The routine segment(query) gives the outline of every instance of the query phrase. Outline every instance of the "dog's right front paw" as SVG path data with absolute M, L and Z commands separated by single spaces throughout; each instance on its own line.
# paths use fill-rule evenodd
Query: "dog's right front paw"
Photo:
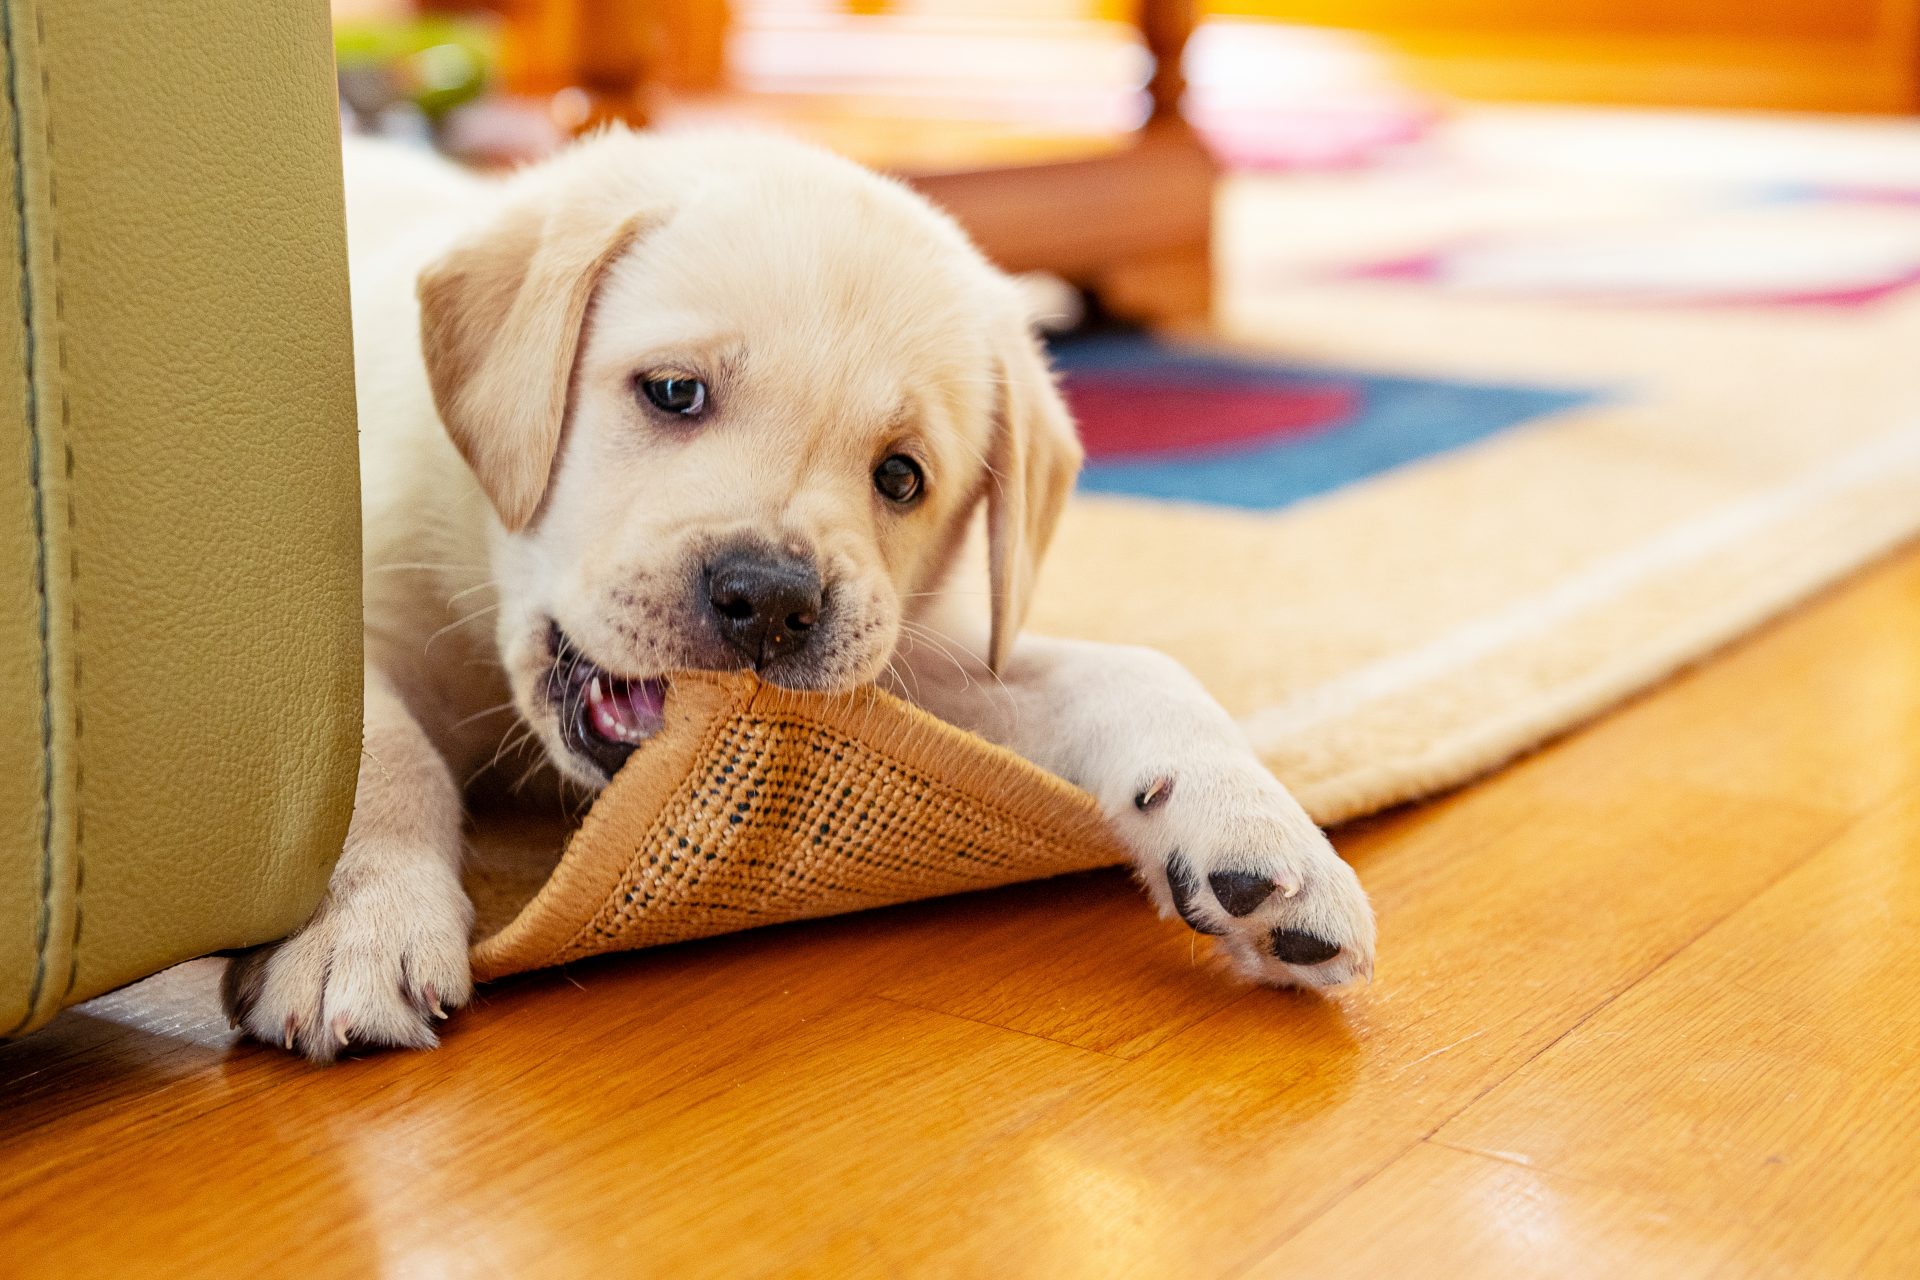
M 1375 928 L 1371 907 L 1354 873 L 1303 810 L 1263 768 L 1250 759 L 1237 769 L 1190 767 L 1180 775 L 1171 770 L 1144 779 L 1118 826 L 1133 845 L 1140 875 L 1163 915 L 1176 915 L 1196 932 L 1216 937 L 1234 969 L 1247 978 L 1267 985 L 1329 990 L 1373 975 Z
M 347 1046 L 427 1049 L 438 1044 L 433 1023 L 467 1002 L 473 992 L 467 949 L 472 910 L 460 886 L 445 875 L 424 871 L 416 877 L 384 876 L 333 887 L 311 921 L 293 936 L 231 959 L 222 983 L 222 995 L 230 1021 L 259 1040 L 300 1052 L 316 1063 L 331 1062 Z

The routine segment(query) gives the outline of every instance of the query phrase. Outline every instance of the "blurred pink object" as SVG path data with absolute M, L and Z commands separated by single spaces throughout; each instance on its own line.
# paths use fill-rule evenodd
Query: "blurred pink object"
M 1920 285 L 1920 227 L 1800 224 L 1769 225 L 1764 206 L 1746 229 L 1727 219 L 1691 227 L 1682 219 L 1627 228 L 1595 228 L 1541 235 L 1512 234 L 1472 237 L 1416 255 L 1353 266 L 1334 273 L 1336 279 L 1388 281 L 1425 286 L 1471 296 L 1530 298 L 1594 305 L 1685 306 L 1863 307 Z
M 1386 60 L 1361 38 L 1336 32 L 1265 23 L 1213 20 L 1202 24 L 1190 40 L 1185 59 L 1188 87 L 1184 112 L 1224 163 L 1232 167 L 1277 170 L 1347 169 L 1377 163 L 1425 137 L 1443 114 L 1438 101 L 1395 83 Z

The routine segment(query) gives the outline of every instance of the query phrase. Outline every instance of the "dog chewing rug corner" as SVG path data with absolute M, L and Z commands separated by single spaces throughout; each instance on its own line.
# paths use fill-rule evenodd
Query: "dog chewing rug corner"
M 1089 451 L 1089 469 L 1048 556 L 1030 630 L 1160 648 L 1186 664 L 1241 722 L 1263 759 L 1324 825 L 1439 792 L 1482 774 L 1696 660 L 1920 532 L 1920 288 L 1783 290 L 1776 251 L 1746 292 L 1717 279 L 1712 297 L 1649 284 L 1707 211 L 1740 235 L 1825 245 L 1871 221 L 1885 238 L 1904 228 L 1920 268 L 1920 200 L 1864 210 L 1841 189 L 1782 208 L 1742 184 L 1635 187 L 1612 223 L 1593 225 L 1578 174 L 1539 177 L 1529 225 L 1461 239 L 1498 136 L 1497 119 L 1475 135 L 1477 166 L 1450 204 L 1443 170 L 1419 209 L 1382 176 L 1296 185 L 1243 177 L 1228 185 L 1222 225 L 1341 227 L 1224 282 L 1223 330 L 1255 344 L 1187 348 L 1129 335 L 1064 343 L 1056 354 Z M 677 680 L 663 731 L 597 801 L 570 842 L 479 835 L 468 879 L 481 917 L 476 973 L 490 978 L 590 955 L 1074 871 L 1121 860 L 1088 798 L 1021 761 L 873 690 L 836 698 L 792 695 L 738 675 Z M 1582 262 L 1577 235 L 1613 237 L 1614 293 L 1587 269 L 1556 277 L 1554 251 Z M 1430 270 L 1367 270 L 1370 259 L 1400 261 L 1428 223 Z M 1399 202 L 1393 220 L 1335 216 L 1370 198 Z M 1478 258 L 1449 274 L 1464 242 Z

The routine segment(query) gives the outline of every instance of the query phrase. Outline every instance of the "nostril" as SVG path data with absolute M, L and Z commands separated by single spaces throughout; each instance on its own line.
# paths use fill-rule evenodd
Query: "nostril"
M 754 605 L 750 600 L 742 596 L 716 595 L 710 598 L 716 610 L 729 619 L 736 621 L 750 621 L 755 613 Z
M 804 631 L 813 627 L 818 622 L 818 613 L 812 610 L 806 610 L 790 614 L 786 620 L 787 629 L 797 632 Z

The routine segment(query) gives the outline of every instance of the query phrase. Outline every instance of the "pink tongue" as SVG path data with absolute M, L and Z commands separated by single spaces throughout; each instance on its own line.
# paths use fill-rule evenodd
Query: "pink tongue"
M 595 676 L 588 689 L 588 705 L 594 731 L 610 741 L 637 743 L 656 732 L 663 724 L 664 683 L 659 681 L 615 681 L 603 676 Z

